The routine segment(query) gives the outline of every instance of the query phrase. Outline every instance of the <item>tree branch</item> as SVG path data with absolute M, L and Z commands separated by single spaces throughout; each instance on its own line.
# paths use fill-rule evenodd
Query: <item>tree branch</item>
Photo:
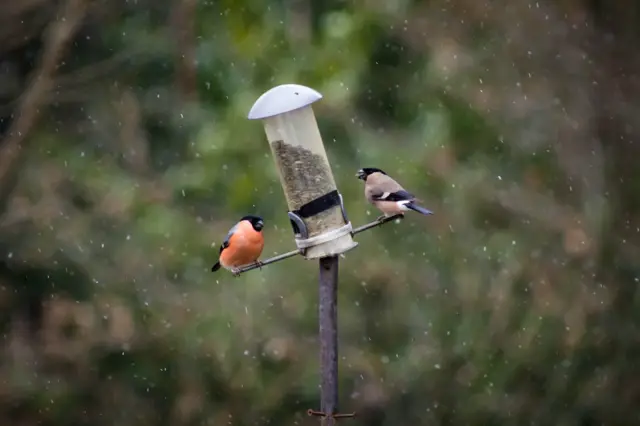
M 10 191 L 11 185 L 17 174 L 17 165 L 23 146 L 23 142 L 39 117 L 41 104 L 53 86 L 53 77 L 64 53 L 64 49 L 72 38 L 85 15 L 86 7 L 85 0 L 67 0 L 60 8 L 56 20 L 52 21 L 44 32 L 44 48 L 39 62 L 29 81 L 28 86 L 20 100 L 13 122 L 0 148 L 0 195 L 5 196 Z

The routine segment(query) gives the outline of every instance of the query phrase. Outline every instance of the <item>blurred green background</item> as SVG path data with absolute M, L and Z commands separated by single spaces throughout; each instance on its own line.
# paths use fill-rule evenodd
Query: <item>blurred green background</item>
M 360 414 L 348 425 L 640 425 L 640 214 L 640 178 L 636 168 L 640 151 L 640 51 L 640 5 L 635 1 L 574 0 L 512 1 L 164 0 L 7 0 L 0 2 L 0 306 L 0 425 L 317 425 L 305 410 L 319 408 L 317 318 L 317 263 L 294 258 L 233 278 L 229 272 L 210 273 L 226 231 L 244 214 L 260 213 L 266 220 L 264 257 L 294 248 L 285 202 L 261 123 L 245 119 L 252 104 L 265 90 L 282 83 L 306 84 L 325 95 L 314 107 L 333 170 L 352 222 L 358 226 L 378 216 L 365 201 L 354 171 L 364 166 L 380 167 L 394 176 L 437 213 L 429 218 L 410 213 L 405 220 L 357 236 L 360 246 L 341 259 L 339 300 L 340 380 L 341 410 Z

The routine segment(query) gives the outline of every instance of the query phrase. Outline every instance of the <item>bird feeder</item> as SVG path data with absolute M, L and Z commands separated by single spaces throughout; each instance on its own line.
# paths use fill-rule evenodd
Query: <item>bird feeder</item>
M 358 245 L 352 238 L 352 228 L 345 211 L 341 194 L 338 191 L 326 153 L 311 104 L 321 99 L 322 95 L 316 91 L 304 86 L 293 84 L 285 84 L 273 88 L 262 95 L 255 103 L 249 113 L 248 118 L 252 120 L 262 120 L 285 195 L 289 210 L 288 214 L 294 233 L 296 245 L 305 258 L 313 259 L 342 254 Z
M 311 105 L 322 98 L 321 94 L 309 88 L 293 84 L 285 84 L 265 92 L 253 106 L 247 118 L 262 120 L 286 198 L 289 210 L 288 214 L 294 231 L 297 249 L 241 268 L 241 273 L 301 254 L 308 259 L 319 259 L 319 323 L 321 370 L 321 411 L 307 410 L 308 414 L 321 417 L 323 426 L 334 426 L 337 419 L 354 417 L 356 413 L 338 414 L 338 384 L 337 295 L 339 255 L 357 246 L 351 236 L 402 217 L 402 215 L 387 217 L 353 229 L 347 217 L 341 195 L 337 189 Z

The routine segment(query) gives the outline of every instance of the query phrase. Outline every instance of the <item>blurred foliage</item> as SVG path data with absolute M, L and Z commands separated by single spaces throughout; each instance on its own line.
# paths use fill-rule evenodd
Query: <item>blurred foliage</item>
M 357 225 L 378 216 L 365 202 L 355 171 L 362 166 L 378 166 L 393 175 L 438 214 L 428 218 L 409 215 L 404 221 L 359 235 L 359 248 L 346 254 L 340 269 L 340 386 L 342 410 L 359 413 L 352 425 L 577 425 L 638 424 L 640 333 L 640 175 L 636 171 L 639 137 L 639 6 L 634 2 L 581 1 L 497 2 L 291 0 L 157 1 L 28 0 L 2 3 L 0 58 L 0 259 L 0 424 L 15 425 L 195 425 L 316 424 L 304 411 L 318 408 L 317 264 L 295 258 L 234 278 L 229 273 L 208 271 L 227 231 L 243 214 L 260 213 L 267 223 L 265 257 L 293 248 L 283 195 L 261 124 L 245 118 L 259 94 L 278 84 L 294 82 L 317 88 L 325 98 L 314 107 L 333 169 L 352 221 Z

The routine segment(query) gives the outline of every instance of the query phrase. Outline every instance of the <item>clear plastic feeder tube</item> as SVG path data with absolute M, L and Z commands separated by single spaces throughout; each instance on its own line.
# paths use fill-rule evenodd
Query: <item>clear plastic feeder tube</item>
M 289 209 L 293 211 L 318 198 L 337 189 L 336 185 L 312 108 L 311 103 L 322 98 L 319 93 L 303 86 L 293 85 L 285 85 L 275 87 L 260 97 L 249 114 L 249 119 L 262 119 L 265 130 L 278 171 Z M 333 231 L 345 229 L 346 225 L 340 206 L 335 206 L 316 215 L 304 219 L 310 240 L 323 234 L 336 235 L 336 240 L 331 244 L 319 243 L 317 248 L 309 247 L 307 258 L 323 257 L 322 255 L 338 254 L 358 245 L 351 239 L 350 228 L 343 233 L 327 234 Z

